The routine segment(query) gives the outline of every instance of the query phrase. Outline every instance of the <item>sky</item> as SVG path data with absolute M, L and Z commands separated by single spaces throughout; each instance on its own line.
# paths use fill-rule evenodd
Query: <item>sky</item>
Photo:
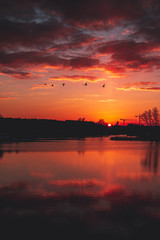
M 5 117 L 12 117 L 66 120 L 76 120 L 82 116 L 88 121 L 96 121 L 103 119 L 109 123 L 115 123 L 124 117 L 128 123 L 133 122 L 138 123 L 138 118 L 134 117 L 156 106 L 160 111 L 160 103 L 159 99 L 160 87 L 160 2 L 156 0 L 81 0 L 29 0 L 25 1 L 15 0 L 0 0 L 0 113 Z

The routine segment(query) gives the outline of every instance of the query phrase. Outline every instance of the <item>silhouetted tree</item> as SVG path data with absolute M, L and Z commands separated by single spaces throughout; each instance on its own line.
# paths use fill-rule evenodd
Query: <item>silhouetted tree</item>
M 159 109 L 158 111 L 157 107 L 155 107 L 152 109 L 152 113 L 153 121 L 154 126 L 158 126 L 159 124 Z
M 86 118 L 79 118 L 78 121 L 83 121 L 84 123 L 85 119 Z
M 100 120 L 96 123 L 103 125 L 104 126 L 108 124 L 103 120 L 105 119 L 98 119 Z
M 0 114 L 0 118 L 3 118 L 3 116 L 4 115 Z
M 159 112 L 157 108 L 158 107 L 154 107 L 151 111 L 151 109 L 147 110 L 143 113 L 142 113 L 140 117 L 142 121 L 144 121 L 147 126 L 157 126 L 159 123 Z

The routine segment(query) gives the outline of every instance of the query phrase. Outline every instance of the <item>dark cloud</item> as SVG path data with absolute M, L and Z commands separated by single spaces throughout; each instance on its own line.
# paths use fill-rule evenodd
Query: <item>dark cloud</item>
M 20 52 L 12 53 L 0 52 L 0 63 L 1 67 L 0 70 L 2 74 L 6 74 L 10 75 L 15 78 L 23 79 L 24 78 L 29 78 L 33 76 L 30 72 L 29 74 L 29 69 L 31 69 L 36 66 L 52 67 L 57 68 L 66 69 L 64 68 L 70 69 L 68 68 L 77 69 L 83 69 L 96 67 L 99 63 L 99 60 L 97 59 L 86 57 L 72 58 L 68 60 L 51 54 L 47 54 L 43 52 L 31 51 L 27 52 Z
M 88 0 L 76 1 L 72 0 L 68 1 L 64 0 L 57 0 L 53 1 L 49 0 L 47 1 L 46 1 L 41 5 L 41 9 L 45 9 L 46 11 L 50 12 L 54 10 L 58 12 L 63 18 L 69 21 L 81 24 L 93 24 L 97 22 L 104 21 L 112 20 L 129 19 L 134 19 L 142 15 L 145 11 L 147 7 L 147 5 L 144 0 L 134 0 L 136 1 L 121 0 L 121 2 L 118 0 L 109 1 L 103 0 L 98 1 L 94 0 Z
M 53 42 L 53 41 L 66 36 L 72 32 L 72 29 L 68 27 L 65 27 L 62 25 L 57 21 L 55 19 L 49 20 L 46 22 L 37 23 L 33 22 L 28 23 L 26 22 L 21 22 L 13 21 L 6 19 L 0 19 L 0 27 L 1 31 L 0 38 L 0 48 L 3 49 L 13 49 L 21 47 L 25 47 L 32 48 L 34 47 L 42 49 L 48 46 L 49 48 Z
M 99 64 L 99 60 L 94 58 L 84 57 L 76 57 L 78 58 L 74 58 L 70 60 L 70 65 L 71 67 L 76 69 L 81 68 L 89 68 L 95 66 L 97 66 Z
M 16 79 L 28 79 L 33 77 L 31 73 L 29 72 L 18 70 L 11 69 L 7 68 L 2 69 L 0 70 L 2 74 L 10 75 Z
M 153 47 L 154 46 L 149 43 L 143 42 L 138 42 L 131 40 L 117 40 L 113 41 L 107 42 L 101 44 L 98 49 L 98 53 L 99 52 L 103 54 L 104 54 L 123 53 L 121 54 L 127 53 L 131 55 L 131 56 L 135 53 L 140 53 L 142 52 L 151 50 Z
M 0 27 L 1 31 L 0 38 L 0 59 L 1 69 L 10 68 L 10 72 L 6 73 L 2 71 L 2 73 L 12 75 L 18 78 L 29 78 L 30 76 L 26 69 L 28 66 L 34 68 L 35 65 L 48 65 L 54 67 L 80 69 L 96 67 L 113 72 L 120 73 L 130 70 L 138 71 L 143 70 L 152 70 L 160 67 L 160 60 L 158 55 L 151 55 L 152 50 L 160 47 L 160 3 L 156 0 L 137 0 L 133 1 L 123 0 L 98 0 L 83 0 L 79 1 L 71 0 L 68 1 L 64 0 L 33 0 L 23 1 L 17 0 L 13 1 L 9 0 L 2 0 L 0 3 Z M 101 31 L 115 30 L 117 26 L 122 29 L 129 27 L 133 30 L 122 36 L 122 40 L 118 40 L 107 42 L 107 35 L 103 35 Z M 95 55 L 95 51 L 104 55 L 111 55 L 111 61 L 101 63 L 98 56 Z M 18 69 L 19 73 L 14 73 L 12 67 Z M 97 44 L 101 38 L 103 44 Z M 94 31 L 98 31 L 98 34 Z
M 50 54 L 46 54 L 42 52 L 33 51 L 30 51 L 26 52 L 22 52 L 10 53 L 0 52 L 0 64 L 5 65 L 3 66 L 19 67 L 32 66 L 34 63 L 34 65 L 43 64 L 47 64 L 51 66 L 68 66 L 68 61 L 64 59 L 59 58 Z
M 139 42 L 138 42 L 131 40 L 119 40 L 115 41 L 111 41 L 106 43 L 101 44 L 98 48 L 98 52 L 104 55 L 112 54 L 111 55 L 111 62 L 105 67 L 107 68 L 115 70 L 117 73 L 117 69 L 120 72 L 127 69 L 136 70 L 147 69 L 151 69 L 155 67 L 159 68 L 160 64 L 160 57 L 158 56 L 148 56 L 145 54 L 150 53 L 151 53 L 153 49 L 157 47 L 158 45 L 157 43 Z
M 70 43 L 69 42 L 69 47 L 78 47 L 89 44 L 97 40 L 98 39 L 88 34 L 86 34 L 81 31 L 76 31 L 78 32 L 74 32 L 71 36 Z
M 54 42 L 55 43 L 48 49 L 50 52 L 55 51 L 57 51 L 56 54 L 58 54 L 64 51 L 69 50 L 75 50 L 79 48 L 80 49 L 85 46 L 88 46 L 93 43 L 97 41 L 97 38 L 93 36 L 82 32 L 83 31 L 77 30 L 76 31 L 72 31 L 74 32 L 64 38 L 64 43 L 60 43 Z
M 136 27 L 136 30 L 134 34 L 133 33 L 133 37 L 142 37 L 147 40 L 151 41 L 158 42 L 160 41 L 160 23 L 159 25 L 160 19 L 160 2 L 158 1 L 151 1 L 152 3 L 149 8 L 147 12 L 139 18 L 137 18 L 135 23 Z

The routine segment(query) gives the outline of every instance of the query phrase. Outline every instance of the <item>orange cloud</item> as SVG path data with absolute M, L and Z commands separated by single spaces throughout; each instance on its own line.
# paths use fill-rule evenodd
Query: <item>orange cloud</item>
M 129 87 L 124 87 L 120 88 L 117 88 L 117 90 L 121 90 L 128 91 L 133 90 L 144 91 L 148 91 L 159 92 L 160 91 L 160 87 L 153 87 L 143 88 Z
M 122 90 L 127 91 L 132 90 L 147 91 L 160 91 L 160 87 L 154 87 L 156 86 L 150 87 L 146 87 L 144 86 L 153 85 L 159 85 L 160 83 L 160 82 L 136 82 L 134 83 L 129 83 L 123 86 L 124 87 L 117 88 L 117 90 Z
M 0 97 L 0 100 L 9 100 L 18 99 L 16 97 Z
M 112 99 L 101 99 L 103 100 L 99 100 L 97 101 L 103 103 L 108 102 L 114 102 L 118 100 Z
M 48 80 L 61 80 L 65 81 L 63 80 L 76 81 L 83 81 L 81 80 L 88 81 L 92 81 L 90 82 L 96 81 L 100 81 L 105 80 L 104 78 L 100 78 L 95 76 L 87 75 L 70 75 L 72 76 L 66 75 L 61 75 L 63 76 L 56 77 L 52 77 Z
M 49 84 L 46 83 L 42 84 L 36 84 L 29 89 L 35 90 L 33 89 L 50 89 L 56 87 L 53 85 L 52 87 L 52 84 Z

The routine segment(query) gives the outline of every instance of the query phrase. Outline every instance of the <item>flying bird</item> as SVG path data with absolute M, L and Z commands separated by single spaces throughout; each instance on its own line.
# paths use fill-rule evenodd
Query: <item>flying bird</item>
M 53 87 L 54 85 L 55 84 L 50 85 Z
M 83 85 L 87 86 L 87 82 Z
M 47 85 L 47 83 L 44 83 L 44 85 Z
M 105 84 L 103 84 L 102 87 L 105 87 Z
M 62 86 L 65 86 L 65 83 L 62 83 Z

